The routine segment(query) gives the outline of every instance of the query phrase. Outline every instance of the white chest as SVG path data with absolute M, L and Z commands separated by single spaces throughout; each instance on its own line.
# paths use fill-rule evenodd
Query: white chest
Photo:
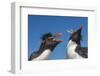
M 46 49 L 41 55 L 33 59 L 34 60 L 47 60 L 48 59 L 50 54 L 51 54 L 51 51 L 48 49 Z
M 68 59 L 78 59 L 83 58 L 75 52 L 75 50 L 77 46 L 77 44 L 71 40 L 70 40 L 67 46 L 67 55 Z

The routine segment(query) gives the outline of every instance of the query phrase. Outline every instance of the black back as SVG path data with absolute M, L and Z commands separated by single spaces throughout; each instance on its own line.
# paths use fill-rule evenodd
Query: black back
M 76 52 L 81 56 L 84 58 L 88 58 L 88 48 L 87 47 L 83 47 L 77 46 L 75 50 L 75 52 Z

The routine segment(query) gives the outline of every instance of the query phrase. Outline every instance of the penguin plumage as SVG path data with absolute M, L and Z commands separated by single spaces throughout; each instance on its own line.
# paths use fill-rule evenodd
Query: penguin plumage
M 44 34 L 41 38 L 42 42 L 41 40 L 41 44 L 39 50 L 32 53 L 29 58 L 28 60 L 30 61 L 35 60 L 47 60 L 52 52 L 53 52 L 54 48 L 60 43 L 63 41 L 59 40 L 58 40 L 55 38 L 62 35 L 59 33 L 58 33 L 54 35 L 51 34 L 53 33 L 48 33 Z
M 80 28 L 72 33 L 69 39 L 69 41 L 67 45 L 67 55 L 68 53 L 67 58 L 70 59 L 75 59 L 88 58 L 88 48 L 86 47 L 82 47 L 81 45 L 82 35 L 81 37 L 82 25 Z

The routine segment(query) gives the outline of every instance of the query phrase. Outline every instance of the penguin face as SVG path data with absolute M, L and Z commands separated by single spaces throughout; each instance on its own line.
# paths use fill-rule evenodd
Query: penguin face
M 43 42 L 45 45 L 45 49 L 49 49 L 53 50 L 58 44 L 62 42 L 61 40 L 57 40 L 58 37 L 61 36 L 61 33 L 58 33 L 54 35 L 50 34 L 52 33 L 48 33 L 44 35 L 43 34 L 42 40 L 43 38 Z
M 80 45 L 80 42 L 82 38 L 81 34 L 82 26 L 77 30 L 75 31 L 71 34 L 70 39 L 71 40 L 75 42 Z
M 60 43 L 61 42 L 63 41 L 59 40 L 58 40 L 54 37 L 48 37 L 46 40 L 46 46 L 51 46 L 52 47 Z

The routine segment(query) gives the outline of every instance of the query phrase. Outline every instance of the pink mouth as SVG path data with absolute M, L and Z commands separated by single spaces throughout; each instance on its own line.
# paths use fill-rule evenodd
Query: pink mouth
M 48 40 L 56 39 L 56 42 L 61 43 L 59 42 L 64 42 L 62 40 L 58 40 L 56 38 L 60 37 L 61 35 L 62 37 L 62 33 L 58 33 L 56 34 L 52 37 L 47 38 L 50 39 Z
M 61 34 L 63 33 L 58 33 L 53 36 L 56 38 L 57 38 L 63 35 Z M 56 40 L 56 42 L 57 42 L 59 43 L 64 41 L 60 40 Z
M 61 40 L 56 40 L 56 42 L 58 42 L 59 43 L 64 41 Z

